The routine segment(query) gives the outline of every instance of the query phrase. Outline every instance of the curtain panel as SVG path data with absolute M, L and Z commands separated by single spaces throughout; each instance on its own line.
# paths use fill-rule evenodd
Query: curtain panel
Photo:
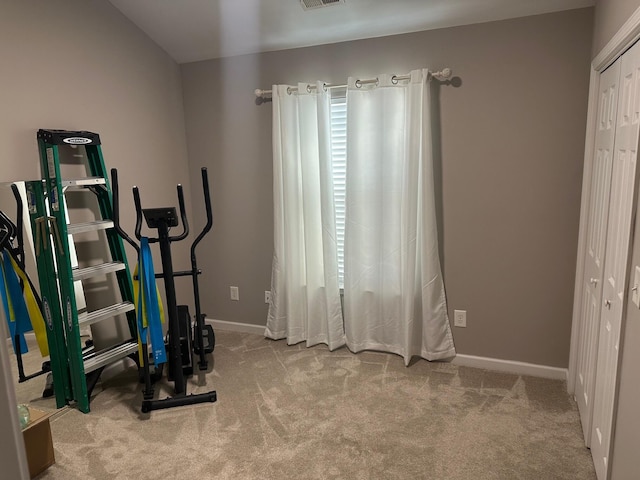
M 444 287 L 439 260 L 435 209 L 428 70 L 412 70 L 409 82 L 399 82 L 391 75 L 379 75 L 377 84 L 372 86 L 362 85 L 356 78 L 349 78 L 347 92 L 347 155 L 344 310 L 347 345 L 352 351 L 381 350 L 402 355 L 407 366 L 414 355 L 430 360 L 452 357 L 455 352 L 447 311 Z
M 346 344 L 351 351 L 378 350 L 402 355 L 407 366 L 414 355 L 432 361 L 455 356 L 438 253 L 431 132 L 429 72 L 424 69 L 411 71 L 409 81 L 398 81 L 393 75 L 380 75 L 375 85 L 349 77 L 346 96 L 347 112 L 346 202 L 344 252 L 344 306 L 340 299 L 331 150 L 330 95 L 320 81 L 313 89 L 301 83 L 294 94 L 287 85 L 273 85 L 274 251 L 272 274 L 272 293 L 265 336 L 275 339 L 286 338 L 289 344 L 305 341 L 309 346 L 325 342 L 332 350 Z
M 289 345 L 305 341 L 308 347 L 323 342 L 332 350 L 345 344 L 344 331 L 338 276 L 330 139 L 330 98 L 320 81 L 315 91 L 308 89 L 306 84 L 299 84 L 297 93 L 291 93 L 288 85 L 274 85 L 272 90 L 273 110 L 274 233 L 274 251 L 272 271 L 272 298 L 269 308 L 265 336 L 274 339 L 286 338 Z

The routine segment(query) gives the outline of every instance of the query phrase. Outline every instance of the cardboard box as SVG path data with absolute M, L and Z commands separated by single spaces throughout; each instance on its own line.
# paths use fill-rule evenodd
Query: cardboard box
M 32 479 L 55 463 L 54 451 L 51 433 L 49 417 L 53 414 L 29 407 L 30 417 L 30 423 L 22 430 L 23 434 L 30 475 Z

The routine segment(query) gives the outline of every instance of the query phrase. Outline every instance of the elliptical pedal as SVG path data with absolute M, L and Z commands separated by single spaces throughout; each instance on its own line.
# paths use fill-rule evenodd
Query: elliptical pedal
M 202 331 L 203 347 L 205 354 L 209 354 L 214 351 L 215 343 L 215 334 L 212 326 L 204 323 L 204 314 L 203 316 L 203 327 Z M 194 340 L 194 352 L 199 355 L 200 353 L 199 345 L 198 340 L 199 330 L 195 329 L 195 334 L 196 338 Z

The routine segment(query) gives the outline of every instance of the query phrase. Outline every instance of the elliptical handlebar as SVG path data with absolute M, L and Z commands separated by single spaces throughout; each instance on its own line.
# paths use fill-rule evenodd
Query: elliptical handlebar
M 210 192 L 208 180 L 207 168 L 202 166 L 201 171 L 207 221 L 202 230 L 192 243 L 191 250 L 192 264 L 195 260 L 195 248 L 203 238 L 211 229 L 213 224 Z M 113 215 L 114 227 L 121 236 L 139 252 L 139 246 L 123 229 L 120 224 L 119 205 L 119 195 L 118 172 L 116 168 L 111 168 L 112 184 L 113 208 Z M 183 188 L 181 184 L 177 184 L 177 192 L 181 221 L 184 229 L 180 235 L 168 237 L 171 242 L 182 240 L 188 236 L 190 230 L 186 212 Z M 133 186 L 132 190 L 136 214 L 135 236 L 139 241 L 141 238 L 142 220 L 143 216 L 139 190 L 138 186 Z M 157 238 L 150 239 L 151 242 L 159 240 Z
M 189 231 L 189 227 L 187 219 L 184 199 L 183 188 L 181 184 L 177 184 L 177 193 L 179 205 L 181 220 L 183 227 L 183 231 L 180 235 L 176 236 L 170 236 L 169 239 L 171 241 L 178 241 L 182 240 L 187 237 Z
M 118 174 L 116 167 L 111 169 L 112 183 L 112 187 L 113 217 L 114 227 L 120 236 L 130 244 L 136 251 L 139 256 L 140 253 L 140 246 L 132 239 L 129 236 L 122 228 L 120 224 L 119 207 L 119 197 Z M 138 226 L 141 222 L 141 215 L 140 210 L 136 208 L 137 213 L 136 232 L 138 234 Z M 135 191 L 138 187 L 134 187 L 134 199 L 135 197 Z M 139 196 L 138 201 L 139 203 Z
M 19 253 L 18 258 L 18 264 L 24 271 L 25 267 L 24 248 L 23 229 L 23 217 L 24 207 L 22 197 L 16 184 L 14 182 L 11 186 L 12 191 L 17 204 L 16 229 L 15 237 L 17 242 L 17 248 Z
M 142 216 L 142 211 L 139 190 L 137 186 L 133 186 L 132 190 L 133 194 L 135 208 L 136 212 L 136 216 L 135 235 L 138 240 L 141 240 Z
M 203 371 L 207 370 L 208 364 L 205 353 L 203 333 L 205 328 L 204 323 L 204 316 L 201 311 L 198 277 L 199 272 L 197 264 L 196 255 L 195 251 L 198 244 L 207 233 L 211 230 L 213 221 L 212 218 L 212 210 L 207 170 L 204 166 L 201 170 L 202 182 L 205 204 L 207 218 L 207 222 L 203 229 L 193 242 L 190 248 L 192 272 L 192 277 L 196 315 L 195 315 L 197 330 L 200 334 L 195 336 L 195 341 L 197 345 L 199 354 L 199 369 Z
M 201 168 L 202 183 L 206 210 L 207 222 L 200 233 L 194 240 L 191 247 L 191 255 L 192 263 L 195 269 L 195 251 L 196 247 L 205 235 L 211 230 L 213 222 L 212 215 L 212 210 L 207 170 L 206 166 Z
M 182 185 L 178 184 L 177 187 L 177 194 L 178 198 L 181 222 L 182 222 L 183 230 L 181 234 L 177 236 L 170 236 L 168 241 L 173 242 L 182 240 L 188 236 L 189 232 L 189 227 L 186 212 L 183 189 Z M 142 229 L 142 222 L 143 210 L 141 204 L 139 189 L 136 185 L 133 188 L 133 194 L 136 216 L 135 237 L 140 241 L 142 237 L 141 231 Z M 155 238 L 149 237 L 149 241 L 152 243 L 158 242 L 160 238 Z

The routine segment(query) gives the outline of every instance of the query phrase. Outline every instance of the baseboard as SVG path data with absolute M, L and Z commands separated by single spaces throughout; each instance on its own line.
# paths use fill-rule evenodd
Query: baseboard
M 206 322 L 213 326 L 214 330 L 218 329 L 221 330 L 238 332 L 254 334 L 264 336 L 265 330 L 265 326 L 261 325 L 248 324 L 244 323 L 240 323 L 214 319 L 206 318 Z
M 561 368 L 529 363 L 468 355 L 463 354 L 459 354 L 450 362 L 455 365 L 465 366 L 509 373 L 561 380 L 567 381 L 568 370 L 565 368 Z
M 568 369 L 514 361 L 504 360 L 492 358 L 459 354 L 450 362 L 455 365 L 466 366 L 490 370 L 552 379 L 567 380 Z M 207 318 L 206 322 L 211 324 L 216 329 L 255 334 L 264 336 L 265 326 L 226 321 Z
M 450 362 L 455 365 L 465 366 L 509 373 L 561 380 L 567 381 L 568 371 L 566 368 L 561 368 L 515 361 L 468 355 L 463 354 L 459 354 Z M 206 322 L 212 325 L 215 330 L 231 331 L 259 335 L 264 336 L 265 326 L 227 321 L 207 318 Z M 101 376 L 103 379 L 110 378 L 115 375 L 128 368 L 128 366 L 118 362 L 109 367 Z M 11 349 L 11 338 L 6 338 L 7 346 Z M 33 335 L 33 331 L 24 335 Z

